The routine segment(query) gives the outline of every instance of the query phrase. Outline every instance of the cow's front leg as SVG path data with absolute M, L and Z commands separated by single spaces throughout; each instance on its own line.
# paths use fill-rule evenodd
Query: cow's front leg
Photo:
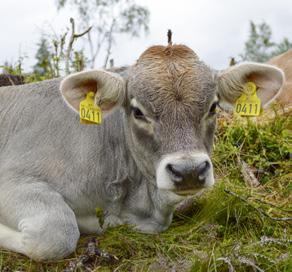
M 103 225 L 103 229 L 108 229 L 106 228 L 118 226 L 124 224 L 123 220 L 121 218 L 116 215 L 112 214 L 108 214 L 106 215 L 105 216 Z
M 137 213 L 133 214 L 127 214 L 126 217 L 126 223 L 133 226 L 134 230 L 139 231 L 137 232 L 156 234 L 154 233 L 159 233 L 166 230 L 169 226 L 172 220 L 172 213 L 166 216 L 162 216 L 161 214 L 157 213 L 154 212 L 152 215 L 148 214 L 147 216 L 145 213 L 145 216 L 141 214 L 137 215 Z
M 72 210 L 66 203 L 61 195 L 53 190 L 45 183 L 24 177 L 22 181 L 14 179 L 8 182 L 0 181 L 0 188 L 1 192 L 0 197 L 0 247 L 21 253 L 37 261 L 60 259 L 74 252 L 79 236 L 79 232 L 75 216 Z
M 82 234 L 100 234 L 104 231 L 103 230 L 101 227 L 99 220 L 96 216 L 97 215 L 85 215 L 81 216 L 77 216 L 77 222 L 79 229 Z
M 150 220 L 152 219 L 145 219 L 143 220 L 136 220 L 135 224 L 134 229 L 135 230 L 139 232 L 152 234 L 156 234 L 164 231 L 169 227 L 170 223 L 162 223 L 155 221 Z

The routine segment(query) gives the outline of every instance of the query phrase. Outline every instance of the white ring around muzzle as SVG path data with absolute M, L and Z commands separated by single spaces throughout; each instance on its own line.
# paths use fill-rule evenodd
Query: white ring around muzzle
M 163 157 L 158 164 L 156 170 L 156 183 L 158 188 L 161 189 L 170 190 L 174 190 L 175 186 L 169 175 L 166 170 L 166 166 L 170 163 L 174 163 L 178 162 L 182 160 L 191 160 L 194 164 L 198 165 L 203 162 L 207 160 L 210 164 L 210 167 L 206 175 L 205 182 L 202 188 L 211 187 L 214 183 L 213 167 L 209 156 L 205 153 L 192 153 L 178 152 L 176 153 L 168 154 L 163 156 Z

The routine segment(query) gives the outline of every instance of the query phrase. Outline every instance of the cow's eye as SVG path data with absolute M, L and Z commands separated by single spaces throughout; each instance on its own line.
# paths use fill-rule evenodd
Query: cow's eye
M 217 112 L 217 108 L 218 102 L 216 102 L 218 101 L 214 102 L 210 108 L 209 113 L 210 116 L 214 116 Z
M 145 120 L 145 116 L 141 110 L 137 107 L 132 106 L 131 109 L 133 113 L 134 118 L 137 119 L 141 120 Z

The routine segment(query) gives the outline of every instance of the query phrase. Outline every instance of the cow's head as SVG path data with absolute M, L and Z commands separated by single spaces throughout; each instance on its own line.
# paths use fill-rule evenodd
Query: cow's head
M 216 121 L 216 109 L 218 105 L 231 108 L 242 93 L 245 83 L 249 81 L 255 82 L 258 88 L 258 95 L 261 99 L 263 107 L 270 103 L 279 92 L 283 82 L 283 73 L 278 69 L 272 66 L 254 63 L 241 64 L 220 72 L 213 71 L 201 61 L 191 49 L 183 45 L 170 45 L 166 46 L 154 46 L 145 51 L 134 65 L 128 68 L 126 72 L 120 74 L 101 70 L 83 72 L 71 75 L 64 79 L 61 85 L 61 91 L 64 98 L 71 108 L 78 111 L 80 101 L 84 99 L 86 93 L 93 90 L 95 94 L 95 101 L 101 108 L 105 117 L 119 107 L 123 108 L 125 119 L 125 128 L 128 147 L 142 173 L 156 184 L 158 188 L 173 191 L 178 194 L 189 194 L 201 188 L 212 186 L 214 182 L 213 169 L 210 158 Z

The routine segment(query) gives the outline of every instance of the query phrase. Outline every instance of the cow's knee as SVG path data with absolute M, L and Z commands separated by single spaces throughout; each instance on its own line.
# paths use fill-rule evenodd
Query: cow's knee
M 64 258 L 74 252 L 80 235 L 76 221 L 72 220 L 71 222 L 61 221 L 57 219 L 51 219 L 44 220 L 44 218 L 39 218 L 35 218 L 25 219 L 20 222 L 19 226 L 22 236 L 23 253 L 34 260 L 39 261 L 52 260 Z

